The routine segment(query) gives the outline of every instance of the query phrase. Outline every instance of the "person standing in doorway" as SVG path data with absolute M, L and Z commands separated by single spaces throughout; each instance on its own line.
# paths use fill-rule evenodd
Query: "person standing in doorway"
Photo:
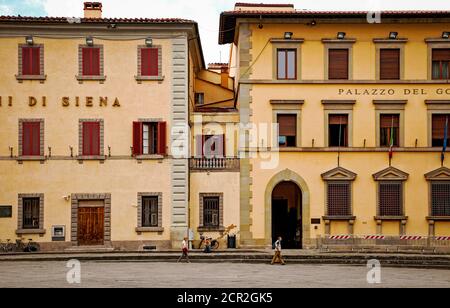
M 182 254 L 178 260 L 177 263 L 178 263 L 184 258 L 186 258 L 187 262 L 187 263 L 191 263 L 190 262 L 188 254 L 189 250 L 188 249 L 188 239 L 189 238 L 185 237 L 182 243 Z
M 281 265 L 285 265 L 285 261 L 283 259 L 281 254 L 282 248 L 281 244 L 282 240 L 282 237 L 278 237 L 278 239 L 275 243 L 274 245 L 275 253 L 271 263 L 272 265 L 276 263 L 280 263 Z

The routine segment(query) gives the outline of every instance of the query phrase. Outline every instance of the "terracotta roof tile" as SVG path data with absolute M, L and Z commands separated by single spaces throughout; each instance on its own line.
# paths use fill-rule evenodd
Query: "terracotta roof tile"
M 273 4 L 255 3 L 245 3 L 239 2 L 235 4 L 235 7 L 289 7 L 294 8 L 294 5 L 292 4 Z
M 256 14 L 273 15 L 280 14 L 305 15 L 357 15 L 366 14 L 370 11 L 312 11 L 308 10 L 284 11 L 279 11 L 251 10 L 235 10 L 231 11 L 226 11 L 221 14 Z M 442 14 L 446 14 L 450 13 L 450 11 L 446 10 L 413 10 L 415 11 L 401 10 L 396 11 L 390 10 L 392 11 L 382 11 L 381 13 L 386 15 L 409 15 L 414 14 L 419 15 Z
M 110 18 L 87 18 L 65 17 L 38 17 L 16 16 L 0 16 L 0 22 L 19 22 L 24 23 L 28 22 L 45 23 L 65 23 L 71 20 L 79 20 L 83 23 L 149 23 L 147 24 L 156 23 L 197 23 L 194 21 L 185 19 L 175 18 Z

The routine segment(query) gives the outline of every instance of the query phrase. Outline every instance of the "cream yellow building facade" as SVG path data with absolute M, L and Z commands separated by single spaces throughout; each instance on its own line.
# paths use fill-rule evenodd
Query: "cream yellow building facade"
M 147 247 L 161 249 L 179 245 L 189 228 L 189 159 L 189 97 L 194 89 L 190 87 L 197 73 L 205 68 L 197 24 L 193 21 L 178 19 L 115 19 L 101 18 L 101 3 L 85 3 L 85 18 L 46 18 L 2 17 L 0 23 L 1 57 L 1 118 L 3 123 L 0 135 L 1 202 L 3 213 L 0 223 L 0 238 L 4 243 L 8 239 L 24 238 L 38 242 L 43 250 L 61 250 L 87 246 L 96 246 L 108 249 L 138 250 Z

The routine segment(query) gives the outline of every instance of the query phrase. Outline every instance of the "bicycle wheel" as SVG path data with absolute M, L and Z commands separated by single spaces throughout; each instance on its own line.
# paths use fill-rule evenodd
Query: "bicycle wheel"
M 28 252 L 36 252 L 40 251 L 40 245 L 38 243 L 32 242 L 34 243 L 30 243 L 30 245 L 28 247 Z
M 219 241 L 215 240 L 213 240 L 211 244 L 211 247 L 213 250 L 217 250 L 219 247 Z
M 6 246 L 5 250 L 7 253 L 14 252 L 16 247 L 14 244 L 10 243 L 9 242 Z

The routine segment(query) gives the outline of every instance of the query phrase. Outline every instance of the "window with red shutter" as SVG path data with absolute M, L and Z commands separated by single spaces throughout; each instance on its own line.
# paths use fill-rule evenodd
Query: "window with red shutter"
M 345 80 L 349 79 L 349 49 L 329 49 L 329 63 L 328 61 L 329 68 L 329 72 L 328 72 L 330 80 L 335 79 L 340 79 Z
M 101 154 L 100 149 L 100 122 L 83 122 L 83 152 L 82 152 L 84 156 L 98 156 Z
M 159 75 L 159 49 L 157 48 L 142 48 L 140 49 L 141 55 L 141 73 L 140 71 L 141 76 L 150 77 L 158 77 Z
M 40 60 L 41 47 L 34 47 L 28 46 L 26 47 L 20 47 L 22 48 L 21 52 L 22 56 L 22 75 L 27 76 L 37 76 L 41 75 L 41 65 Z
M 167 131 L 167 126 L 166 122 L 159 122 L 157 132 L 158 130 L 158 139 L 157 146 L 158 150 L 157 154 L 161 155 L 165 155 L 167 154 L 167 150 L 166 148 L 167 144 L 167 140 L 166 133 L 167 135 L 166 129 Z
M 83 76 L 99 76 L 101 75 L 100 66 L 100 48 L 98 47 L 83 47 L 82 50 L 82 72 Z
M 279 126 L 279 147 L 296 147 L 297 131 L 297 115 L 281 114 L 277 114 L 277 122 Z
M 400 79 L 400 49 L 380 49 L 380 80 L 396 80 Z
M 142 144 L 143 136 L 143 123 L 141 122 L 133 122 L 133 155 L 142 155 L 143 153 L 143 142 Z
M 41 122 L 22 122 L 22 156 L 40 156 L 40 147 L 41 149 L 40 141 L 41 143 L 40 136 L 40 128 Z
M 328 122 L 329 130 L 329 147 L 348 147 L 348 133 L 349 119 L 347 114 L 330 114 L 329 117 L 329 124 Z
M 166 133 L 167 128 L 166 122 L 133 122 L 133 155 L 137 156 L 140 155 L 152 155 L 156 154 L 161 155 L 166 155 L 167 151 L 166 147 L 167 145 L 167 140 Z
M 442 147 L 444 144 L 445 133 L 445 129 L 447 121 L 448 121 L 450 127 L 450 114 L 433 114 L 432 117 L 432 146 L 435 147 Z M 448 144 L 450 144 L 450 132 L 449 130 L 449 135 Z
M 400 147 L 400 114 L 381 114 L 380 117 L 380 147 L 390 147 L 391 143 L 391 139 L 393 136 L 393 147 Z

